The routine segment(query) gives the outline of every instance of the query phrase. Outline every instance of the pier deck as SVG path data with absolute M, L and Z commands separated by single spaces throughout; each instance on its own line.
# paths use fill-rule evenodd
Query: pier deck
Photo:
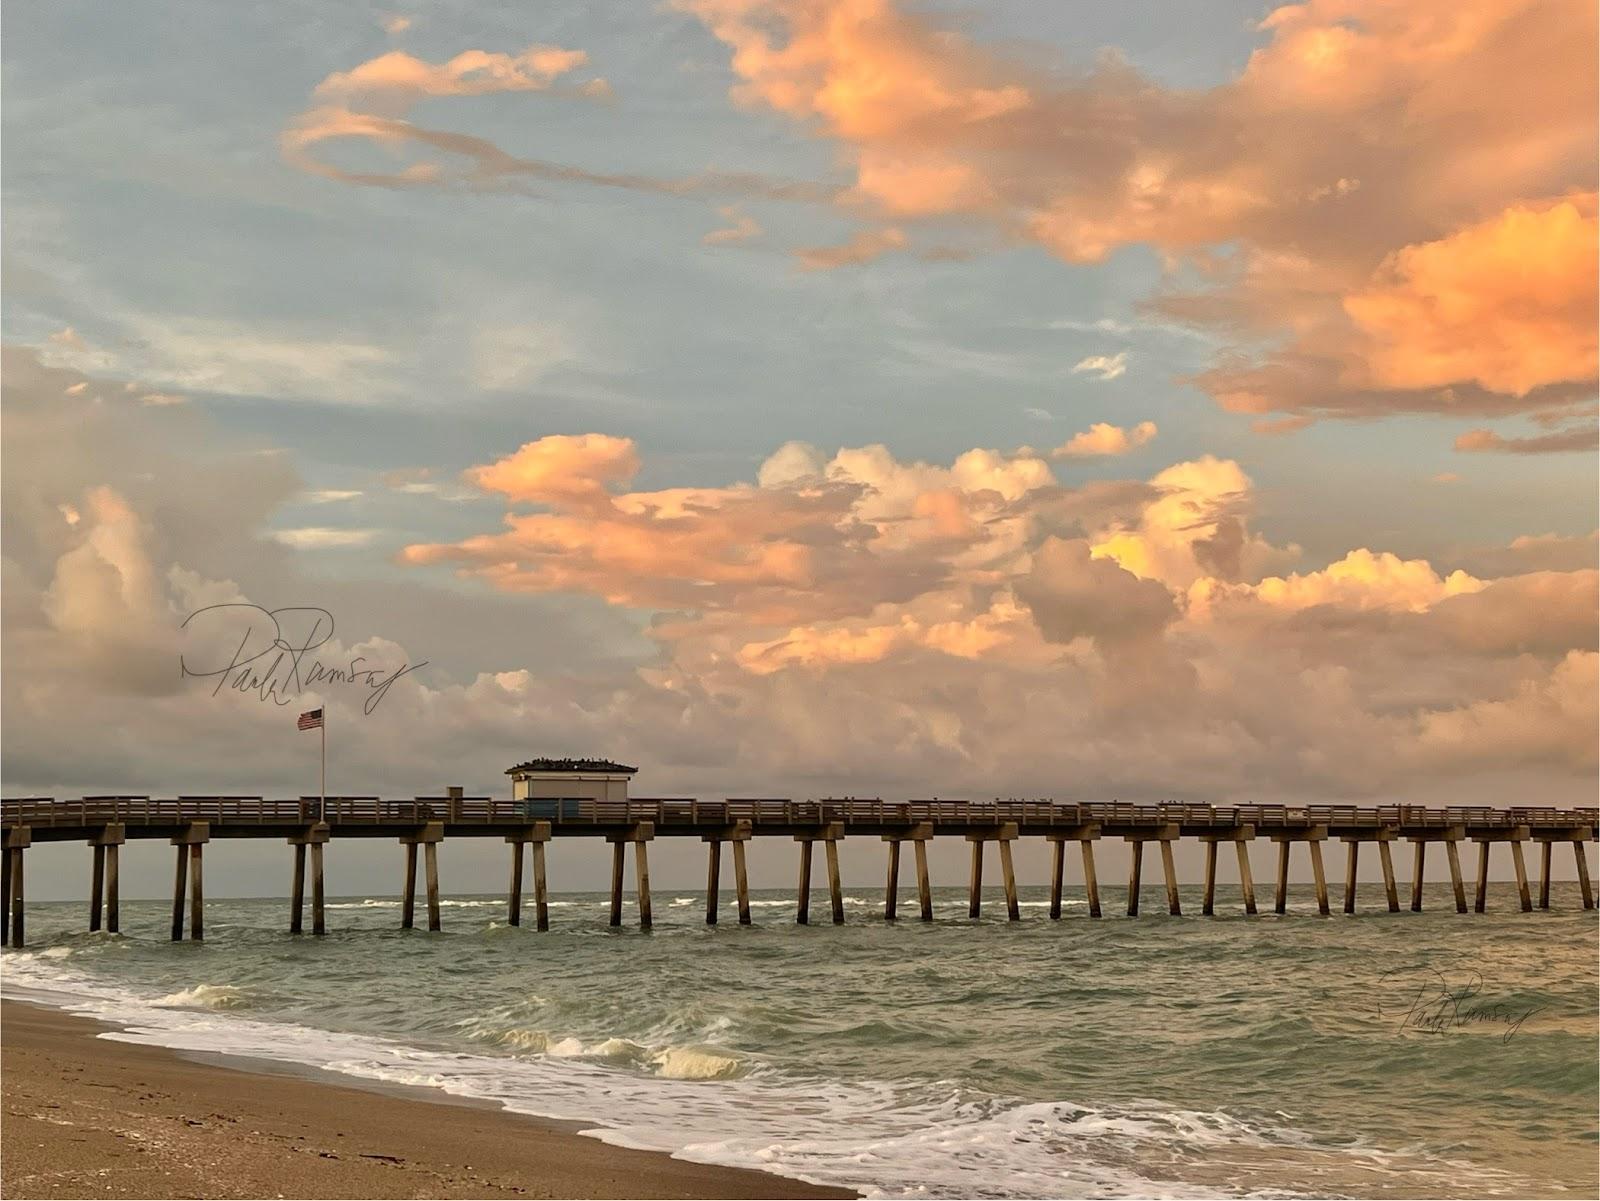
M 1247 844 L 1262 837 L 1279 845 L 1273 909 L 1285 913 L 1290 846 L 1307 845 L 1321 914 L 1330 912 L 1321 845 L 1331 838 L 1346 843 L 1344 913 L 1356 913 L 1356 862 L 1361 844 L 1374 843 L 1382 861 L 1387 909 L 1400 911 L 1390 845 L 1403 838 L 1415 847 L 1409 907 L 1420 911 L 1426 847 L 1444 843 L 1458 912 L 1468 912 L 1457 844 L 1468 840 L 1479 844 L 1474 909 L 1484 912 L 1489 848 L 1498 841 L 1510 845 L 1523 911 L 1534 908 L 1522 847 L 1529 840 L 1540 845 L 1539 908 L 1548 908 L 1553 845 L 1573 844 L 1585 910 L 1595 905 L 1583 844 L 1600 836 L 1600 810 L 1589 808 L 1147 804 L 1034 800 L 724 799 L 667 798 L 520 800 L 466 796 L 454 788 L 445 795 L 388 801 L 372 796 L 280 799 L 246 796 L 23 798 L 1 800 L 4 942 L 20 947 L 25 932 L 24 851 L 34 843 L 80 841 L 92 847 L 90 929 L 118 930 L 118 849 L 130 839 L 166 839 L 176 847 L 172 937 L 183 938 L 186 903 L 190 938 L 203 938 L 203 847 L 214 838 L 284 839 L 294 852 L 290 931 L 301 932 L 309 852 L 314 934 L 325 931 L 322 859 L 327 844 L 349 838 L 394 838 L 405 848 L 403 927 L 413 926 L 419 846 L 425 863 L 429 929 L 439 929 L 438 846 L 455 838 L 501 838 L 511 846 L 508 920 L 521 921 L 524 851 L 531 848 L 537 928 L 548 928 L 544 851 L 553 838 L 604 838 L 613 845 L 611 921 L 620 926 L 626 847 L 633 845 L 641 925 L 651 924 L 647 844 L 657 837 L 696 837 L 708 844 L 707 922 L 716 923 L 722 842 L 732 843 L 739 921 L 750 923 L 744 845 L 753 837 L 789 838 L 800 844 L 796 920 L 808 922 L 812 853 L 817 842 L 824 844 L 833 921 L 844 922 L 837 843 L 849 836 L 880 839 L 889 845 L 885 919 L 895 920 L 901 843 L 914 844 L 920 917 L 933 919 L 925 846 L 932 837 L 961 837 L 972 844 L 969 913 L 979 915 L 985 843 L 997 843 L 1009 917 L 1018 917 L 1011 845 L 1017 838 L 1041 838 L 1053 844 L 1051 918 L 1060 917 L 1066 842 L 1080 843 L 1090 916 L 1101 916 L 1093 851 L 1098 839 L 1121 838 L 1132 847 L 1127 913 L 1138 915 L 1144 845 L 1154 841 L 1160 848 L 1168 913 L 1181 913 L 1171 844 L 1192 837 L 1207 845 L 1203 914 L 1213 914 L 1219 844 L 1235 843 L 1245 913 L 1257 912 Z

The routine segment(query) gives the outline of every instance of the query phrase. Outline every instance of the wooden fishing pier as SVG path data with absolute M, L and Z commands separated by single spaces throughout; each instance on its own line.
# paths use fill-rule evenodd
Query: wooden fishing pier
M 118 851 L 129 840 L 167 839 L 176 849 L 171 938 L 183 939 L 186 907 L 190 939 L 204 938 L 203 850 L 214 839 L 284 839 L 292 849 L 291 932 L 302 932 L 308 856 L 313 934 L 325 933 L 323 853 L 330 843 L 350 838 L 395 839 L 404 851 L 402 928 L 414 927 L 418 849 L 422 848 L 428 930 L 440 930 L 439 845 L 458 838 L 501 838 L 510 846 L 509 922 L 521 924 L 525 852 L 531 850 L 535 925 L 549 928 L 545 849 L 559 838 L 603 838 L 613 845 L 609 923 L 622 924 L 626 849 L 633 846 L 639 922 L 648 929 L 652 920 L 647 848 L 656 837 L 699 838 L 709 848 L 705 922 L 717 923 L 723 843 L 731 844 L 738 921 L 751 923 L 745 849 L 752 837 L 791 839 L 800 845 L 795 920 L 808 923 L 814 848 L 822 843 L 833 923 L 845 922 L 837 844 L 847 837 L 877 839 L 888 845 L 884 919 L 896 919 L 902 844 L 912 844 L 920 919 L 934 919 L 926 847 L 932 838 L 963 838 L 971 844 L 969 915 L 979 916 L 986 844 L 996 843 L 1008 917 L 1019 918 L 1011 845 L 1019 838 L 1038 838 L 1052 844 L 1050 918 L 1060 918 L 1067 844 L 1078 843 L 1090 918 L 1102 914 L 1094 851 L 1099 839 L 1124 839 L 1132 849 L 1126 913 L 1138 916 L 1145 845 L 1158 845 L 1168 914 L 1181 914 L 1172 844 L 1185 837 L 1205 844 L 1204 915 L 1213 914 L 1220 846 L 1235 846 L 1244 913 L 1258 912 L 1247 846 L 1260 837 L 1278 845 L 1273 912 L 1285 914 L 1291 847 L 1303 843 L 1310 860 L 1320 914 L 1331 913 L 1322 844 L 1334 838 L 1346 844 L 1343 913 L 1355 914 L 1357 857 L 1364 843 L 1375 845 L 1382 866 L 1386 909 L 1401 911 L 1391 847 L 1402 839 L 1414 845 L 1409 908 L 1421 912 L 1424 860 L 1430 845 L 1444 845 L 1457 913 L 1469 912 L 1458 848 L 1466 841 L 1478 843 L 1474 910 L 1485 912 L 1490 846 L 1502 842 L 1510 846 L 1522 912 L 1535 908 L 1522 848 L 1531 841 L 1540 851 L 1538 909 L 1549 909 L 1552 854 L 1557 843 L 1573 846 L 1584 909 L 1596 907 L 1583 844 L 1600 836 L 1600 810 L 1585 808 L 1134 804 L 1093 802 L 830 799 L 826 800 L 642 798 L 490 799 L 450 789 L 447 795 L 400 801 L 354 796 L 276 800 L 242 796 L 30 798 L 2 800 L 5 943 L 21 947 L 25 937 L 24 854 L 34 843 L 78 841 L 92 847 L 89 929 L 119 930 Z

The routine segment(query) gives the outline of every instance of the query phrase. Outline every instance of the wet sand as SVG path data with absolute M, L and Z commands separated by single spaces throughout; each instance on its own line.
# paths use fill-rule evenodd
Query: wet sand
M 754 1171 L 691 1164 L 658 1153 L 615 1148 L 576 1133 L 577 1127 L 523 1117 L 485 1105 L 433 1100 L 417 1091 L 350 1087 L 273 1070 L 251 1071 L 252 1061 L 201 1062 L 162 1048 L 97 1039 L 98 1023 L 10 999 L 0 1006 L 0 1088 L 4 1109 L 0 1130 L 0 1192 L 6 1197 L 526 1198 L 822 1198 L 854 1195 Z

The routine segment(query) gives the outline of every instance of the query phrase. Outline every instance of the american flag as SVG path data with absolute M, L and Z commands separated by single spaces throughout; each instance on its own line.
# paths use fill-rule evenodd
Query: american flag
M 297 723 L 297 729 L 301 731 L 323 728 L 323 709 L 319 708 L 300 714 Z

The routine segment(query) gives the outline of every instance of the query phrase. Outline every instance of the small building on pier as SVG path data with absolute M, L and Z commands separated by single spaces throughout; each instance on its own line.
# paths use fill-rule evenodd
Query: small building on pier
M 605 759 L 573 758 L 535 758 L 509 768 L 506 773 L 512 778 L 512 800 L 594 800 L 627 801 L 628 785 L 637 768 Z

